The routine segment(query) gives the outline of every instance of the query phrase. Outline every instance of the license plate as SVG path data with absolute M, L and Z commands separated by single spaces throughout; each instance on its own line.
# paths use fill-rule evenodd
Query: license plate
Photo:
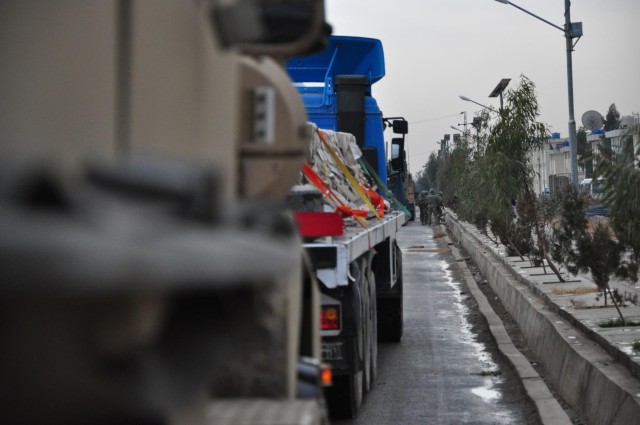
M 322 361 L 333 360 L 343 360 L 343 343 L 323 343 L 322 346 Z

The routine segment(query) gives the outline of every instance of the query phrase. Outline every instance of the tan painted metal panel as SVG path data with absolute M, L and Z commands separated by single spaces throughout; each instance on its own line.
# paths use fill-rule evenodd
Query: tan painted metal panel
M 115 93 L 115 2 L 97 2 L 20 0 L 0 2 L 0 109 L 0 139 L 3 149 L 26 155 L 40 155 L 70 164 L 87 155 L 100 156 L 113 154 Z

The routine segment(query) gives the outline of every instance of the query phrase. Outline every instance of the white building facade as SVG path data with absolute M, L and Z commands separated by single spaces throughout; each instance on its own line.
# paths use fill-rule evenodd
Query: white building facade
M 540 150 L 533 152 L 531 159 L 532 164 L 537 175 L 533 182 L 535 192 L 539 194 L 552 193 L 564 184 L 571 183 L 570 150 L 569 138 L 560 138 L 559 133 L 554 133 L 551 138 L 547 139 Z M 640 162 L 640 155 L 638 155 L 640 147 L 640 115 L 636 114 L 632 116 L 626 116 L 621 119 L 621 124 L 619 129 L 609 131 L 597 130 L 587 132 L 587 143 L 591 145 L 592 152 L 597 151 L 598 145 L 606 140 L 611 142 L 612 155 L 614 160 L 620 157 L 623 151 L 626 140 L 632 140 L 634 153 L 636 154 L 636 167 Z M 578 167 L 578 181 L 582 181 L 586 177 L 584 168 Z

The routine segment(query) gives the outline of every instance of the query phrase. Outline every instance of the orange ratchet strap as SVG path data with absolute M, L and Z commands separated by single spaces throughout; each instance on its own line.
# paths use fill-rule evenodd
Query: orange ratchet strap
M 363 227 L 367 228 L 365 219 L 368 212 L 357 209 L 354 209 L 342 203 L 332 190 L 330 186 L 318 175 L 308 163 L 305 163 L 303 167 L 303 172 L 309 181 L 321 191 L 336 207 L 336 211 L 340 213 L 344 217 L 349 217 L 353 216 Z

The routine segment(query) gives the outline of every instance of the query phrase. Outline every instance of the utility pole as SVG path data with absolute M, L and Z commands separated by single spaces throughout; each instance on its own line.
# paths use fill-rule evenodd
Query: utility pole
M 569 110 L 569 124 L 570 156 L 571 160 L 570 162 L 572 181 L 575 188 L 578 188 L 579 181 L 578 178 L 577 155 L 577 139 L 574 109 L 573 79 L 572 60 L 573 43 L 572 41 L 573 37 L 572 26 L 570 16 L 570 10 L 571 0 L 565 0 L 565 29 L 567 65 L 568 96 Z M 579 36 L 583 35 L 582 34 L 581 22 L 580 25 Z
M 577 147 L 577 142 L 576 127 L 574 109 L 573 84 L 572 53 L 574 45 L 573 38 L 580 38 L 583 34 L 581 22 L 571 23 L 570 12 L 571 0 L 565 0 L 565 21 L 564 28 L 554 24 L 543 18 L 515 4 L 508 0 L 494 0 L 501 3 L 510 5 L 551 26 L 564 32 L 566 43 L 567 71 L 568 93 L 569 115 L 569 121 L 568 125 L 569 131 L 571 176 L 574 187 L 578 187 Z

